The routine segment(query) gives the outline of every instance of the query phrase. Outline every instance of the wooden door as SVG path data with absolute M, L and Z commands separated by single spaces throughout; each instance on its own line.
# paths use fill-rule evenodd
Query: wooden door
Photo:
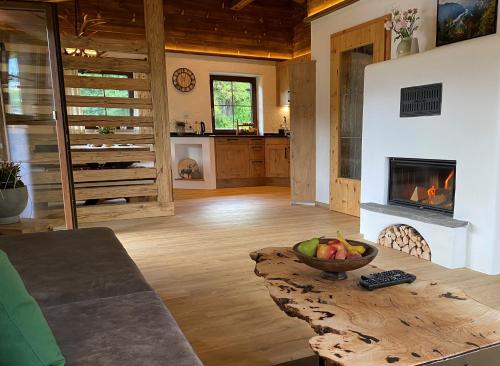
M 216 143 L 217 179 L 248 178 L 250 176 L 249 153 L 249 147 L 247 141 L 241 139 L 243 143 Z
M 361 162 L 363 113 L 364 69 L 370 64 L 390 59 L 391 34 L 384 29 L 384 23 L 387 17 L 385 16 L 336 34 L 331 36 L 331 155 L 330 206 L 332 210 L 359 217 L 360 211 Z
M 316 122 L 315 118 L 316 112 L 316 61 L 303 61 L 289 64 L 289 75 L 291 95 L 290 110 L 291 142 L 290 140 L 291 156 L 291 197 L 292 203 L 299 204 L 310 204 L 315 203 L 316 186 Z
M 266 176 L 270 178 L 286 178 L 290 177 L 290 157 L 289 144 L 287 139 L 269 139 L 266 142 Z

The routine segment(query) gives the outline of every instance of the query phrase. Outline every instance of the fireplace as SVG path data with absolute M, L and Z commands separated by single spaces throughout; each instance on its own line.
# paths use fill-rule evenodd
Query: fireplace
M 437 211 L 452 215 L 454 211 L 455 197 L 456 165 L 456 161 L 410 159 L 390 158 L 390 165 L 389 190 L 389 204 L 395 204 Z

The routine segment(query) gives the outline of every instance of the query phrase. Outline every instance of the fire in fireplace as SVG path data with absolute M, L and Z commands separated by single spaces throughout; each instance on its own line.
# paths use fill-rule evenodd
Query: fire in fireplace
M 390 165 L 389 190 L 389 203 L 439 211 L 450 214 L 454 212 L 455 197 L 456 165 L 456 161 L 410 159 L 390 158 Z

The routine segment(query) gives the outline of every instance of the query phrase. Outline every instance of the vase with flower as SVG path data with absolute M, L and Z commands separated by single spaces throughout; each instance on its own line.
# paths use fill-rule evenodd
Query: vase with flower
M 397 56 L 401 57 L 417 53 L 419 52 L 418 38 L 414 37 L 414 33 L 420 28 L 419 22 L 420 18 L 418 14 L 418 9 L 414 8 L 402 11 L 398 8 L 394 8 L 391 14 L 391 19 L 388 19 L 385 23 L 385 30 L 392 31 L 396 34 L 394 41 L 400 41 L 397 48 Z

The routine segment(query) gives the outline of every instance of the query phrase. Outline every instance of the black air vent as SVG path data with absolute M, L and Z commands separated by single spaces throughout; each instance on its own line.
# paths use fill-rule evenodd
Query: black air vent
M 401 89 L 401 104 L 400 117 L 412 117 L 441 115 L 442 95 L 442 90 L 443 86 L 440 82 L 439 84 L 435 84 L 413 87 L 405 88 Z

